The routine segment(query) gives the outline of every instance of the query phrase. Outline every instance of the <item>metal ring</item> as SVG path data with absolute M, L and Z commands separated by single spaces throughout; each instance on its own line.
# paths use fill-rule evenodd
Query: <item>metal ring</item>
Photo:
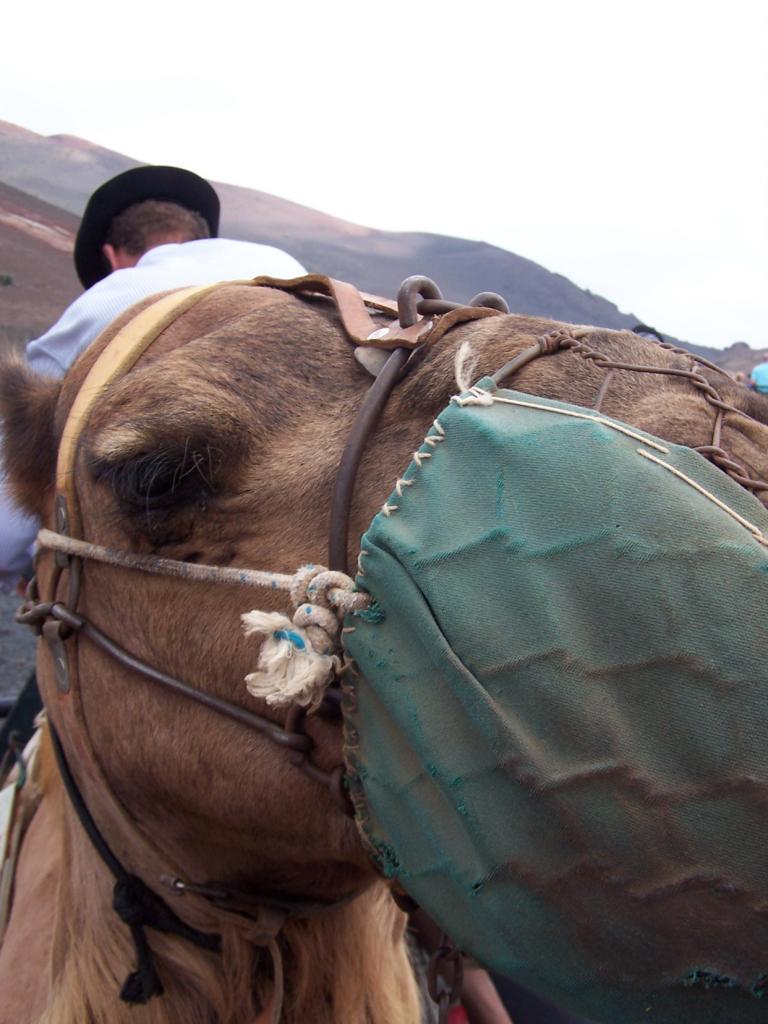
M 504 298 L 497 293 L 491 292 L 481 292 L 470 299 L 468 305 L 470 306 L 496 309 L 503 313 L 508 314 L 510 310 L 508 304 Z
M 397 302 L 400 323 L 402 327 L 410 327 L 418 321 L 418 298 L 431 299 L 443 299 L 442 293 L 434 281 L 426 277 L 415 275 L 404 280 L 398 291 Z

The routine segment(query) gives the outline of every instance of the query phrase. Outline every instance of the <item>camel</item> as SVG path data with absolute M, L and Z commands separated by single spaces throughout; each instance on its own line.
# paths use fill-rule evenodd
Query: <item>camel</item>
M 43 728 L 34 780 L 42 795 L 22 845 L 12 912 L 0 955 L 1 1024 L 80 1024 L 84 1021 L 160 1024 L 261 1024 L 279 1015 L 284 1024 L 417 1024 L 422 1012 L 404 937 L 406 919 L 368 855 L 353 821 L 316 779 L 297 770 L 290 753 L 259 732 L 154 684 L 85 639 L 78 639 L 72 669 L 85 738 L 71 728 L 62 709 L 69 697 L 57 676 L 56 645 L 41 643 L 38 670 L 42 693 L 68 763 L 101 833 L 121 865 L 163 899 L 196 935 L 220 937 L 206 947 L 177 934 L 145 930 L 164 994 L 135 1006 L 120 1000 L 119 991 L 137 962 L 131 930 L 112 910 L 114 878 L 88 838 L 65 792 L 49 729 Z M 300 565 L 325 563 L 331 496 L 339 459 L 370 376 L 354 359 L 335 311 L 324 299 L 306 299 L 272 288 L 233 284 L 218 287 L 164 328 L 132 370 L 100 392 L 85 423 L 73 464 L 82 537 L 103 547 L 195 565 L 260 568 L 289 575 Z M 259 645 L 241 629 L 241 616 L 252 608 L 284 611 L 283 592 L 157 576 L 89 559 L 84 564 L 77 611 L 147 664 L 280 725 L 291 712 L 251 695 L 242 680 L 254 670 Z M 720 416 L 720 446 L 745 481 L 768 479 L 768 418 L 764 404 L 721 374 L 713 385 L 726 411 L 721 416 L 681 371 L 691 370 L 690 358 L 627 332 L 591 330 L 581 335 L 610 359 L 664 366 L 671 374 L 612 373 L 574 349 L 527 363 L 514 374 L 517 389 L 602 410 L 669 441 L 690 446 L 711 446 L 713 416 Z M 568 328 L 541 318 L 501 315 L 455 326 L 396 387 L 361 461 L 352 505 L 347 556 L 353 565 L 359 538 L 431 423 L 455 392 L 455 355 L 470 345 L 474 378 L 494 371 L 538 340 Z M 148 301 L 123 316 L 80 358 L 61 383 L 35 376 L 19 362 L 6 366 L 0 389 L 8 473 L 20 504 L 56 530 L 56 455 L 65 421 L 86 376 L 105 346 Z M 330 772 L 343 761 L 338 721 L 318 713 L 304 719 L 317 767 Z M 39 593 L 45 596 L 57 576 L 57 553 L 44 547 L 38 558 Z M 225 886 L 252 899 L 249 916 L 200 890 Z M 311 907 L 308 914 L 281 915 L 284 902 Z

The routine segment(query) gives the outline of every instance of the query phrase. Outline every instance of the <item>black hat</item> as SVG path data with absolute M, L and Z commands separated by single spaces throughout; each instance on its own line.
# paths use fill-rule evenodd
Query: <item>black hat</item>
M 109 267 L 101 251 L 112 219 L 133 204 L 149 199 L 172 202 L 200 214 L 209 226 L 211 237 L 217 237 L 220 207 L 219 198 L 211 185 L 198 175 L 178 167 L 148 165 L 130 169 L 105 182 L 90 197 L 82 217 L 75 242 L 74 253 L 75 268 L 83 285 L 87 288 L 108 275 Z

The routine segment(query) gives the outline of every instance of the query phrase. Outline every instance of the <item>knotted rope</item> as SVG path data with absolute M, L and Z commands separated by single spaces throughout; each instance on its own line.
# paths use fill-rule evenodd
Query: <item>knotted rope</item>
M 113 908 L 123 922 L 129 926 L 137 955 L 137 969 L 129 974 L 122 985 L 120 999 L 132 1005 L 147 1003 L 152 996 L 162 994 L 164 990 L 145 933 L 147 927 L 163 932 L 176 934 L 202 948 L 219 953 L 221 946 L 220 935 L 201 932 L 187 925 L 137 876 L 127 873 L 115 859 L 114 864 L 107 862 L 116 877 L 113 892 Z
M 354 580 L 346 574 L 315 565 L 305 565 L 292 574 L 185 562 L 110 548 L 77 539 L 42 528 L 37 536 L 40 545 L 72 556 L 154 574 L 202 582 L 232 584 L 289 592 L 294 609 L 292 619 L 282 613 L 253 610 L 240 617 L 246 635 L 263 636 L 257 670 L 245 677 L 248 692 L 274 706 L 296 704 L 313 711 L 321 702 L 325 688 L 341 667 L 339 640 L 343 616 L 365 610 L 371 603 L 370 595 L 356 590 Z
M 146 1004 L 152 997 L 163 993 L 163 987 L 145 931 L 148 927 L 163 932 L 175 934 L 201 948 L 211 951 L 220 951 L 221 941 L 219 934 L 203 932 L 193 928 L 181 920 L 165 902 L 138 877 L 126 871 L 103 837 L 84 801 L 72 775 L 55 729 L 49 724 L 51 740 L 63 783 L 78 818 L 94 848 L 115 879 L 113 891 L 113 908 L 130 929 L 137 957 L 137 968 L 126 977 L 119 998 L 131 1005 Z
M 115 879 L 113 890 L 113 908 L 122 921 L 129 927 L 137 958 L 136 969 L 128 974 L 121 988 L 120 999 L 130 1005 L 145 1005 L 155 996 L 163 995 L 164 989 L 146 933 L 147 928 L 178 936 L 202 949 L 212 952 L 222 952 L 221 935 L 201 931 L 186 924 L 161 897 L 145 884 L 142 879 L 126 870 L 110 848 L 91 816 L 72 775 L 55 729 L 50 724 L 50 735 L 63 782 L 78 818 L 96 851 Z M 248 941 L 267 950 L 272 961 L 273 975 L 273 994 L 271 1002 L 271 1024 L 279 1024 L 284 998 L 284 976 L 282 955 L 277 939 L 287 917 L 284 911 L 259 905 L 254 918 L 253 910 L 245 927 L 245 936 Z
M 321 703 L 325 688 L 341 667 L 339 638 L 344 615 L 365 610 L 371 603 L 370 595 L 355 590 L 354 581 L 344 573 L 328 570 L 321 566 L 307 565 L 294 574 L 290 592 L 295 611 L 292 619 L 281 613 L 254 610 L 241 616 L 246 635 L 261 635 L 265 637 L 260 650 L 259 670 L 246 676 L 246 685 L 251 694 L 274 706 L 294 704 L 313 710 Z

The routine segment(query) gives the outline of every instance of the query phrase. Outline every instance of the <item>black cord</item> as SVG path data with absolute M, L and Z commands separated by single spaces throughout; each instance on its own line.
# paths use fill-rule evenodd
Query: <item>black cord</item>
M 120 998 L 130 1004 L 146 1004 L 154 995 L 161 995 L 164 991 L 144 929 L 149 927 L 162 932 L 175 934 L 206 950 L 220 952 L 222 938 L 217 934 L 205 933 L 191 927 L 181 920 L 165 902 L 137 876 L 127 872 L 111 850 L 98 828 L 72 775 L 55 729 L 49 720 L 50 733 L 59 769 L 67 794 L 81 824 L 92 845 L 115 879 L 113 894 L 113 908 L 123 922 L 129 926 L 137 955 L 137 969 L 127 977 L 121 989 Z

